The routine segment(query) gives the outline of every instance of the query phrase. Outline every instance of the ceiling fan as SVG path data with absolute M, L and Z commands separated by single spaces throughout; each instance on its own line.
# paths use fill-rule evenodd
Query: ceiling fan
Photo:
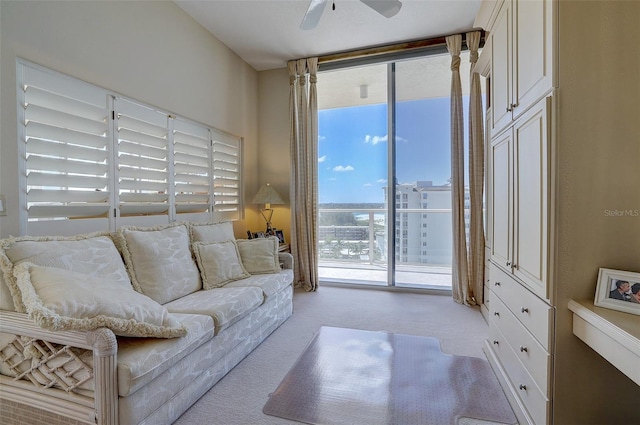
M 316 27 L 322 15 L 328 0 L 311 0 L 302 22 L 300 28 L 304 30 L 309 30 Z M 363 3 L 385 17 L 390 18 L 396 15 L 400 10 L 403 4 L 398 0 L 359 0 Z M 333 8 L 335 11 L 335 3 L 333 3 Z

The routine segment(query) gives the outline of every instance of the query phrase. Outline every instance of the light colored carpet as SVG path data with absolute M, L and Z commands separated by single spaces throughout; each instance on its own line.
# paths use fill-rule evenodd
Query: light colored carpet
M 480 358 L 448 355 L 440 351 L 439 342 L 435 338 L 322 326 L 316 335 L 264 406 L 263 413 L 315 425 L 350 425 L 358 423 L 370 425 L 456 425 L 462 417 L 513 424 L 517 421 L 488 362 Z
M 433 295 L 399 292 L 391 292 L 372 289 L 356 289 L 327 286 L 321 286 L 317 292 L 310 293 L 297 289 L 294 295 L 294 315 L 289 319 L 177 420 L 174 425 L 292 425 L 298 422 L 266 415 L 262 411 L 263 406 L 317 331 L 322 326 L 346 327 L 365 330 L 391 332 L 437 338 L 444 353 L 485 358 L 482 348 L 484 340 L 488 337 L 488 327 L 477 308 L 470 308 L 455 303 L 449 295 Z M 466 425 L 482 424 L 486 422 L 460 420 Z

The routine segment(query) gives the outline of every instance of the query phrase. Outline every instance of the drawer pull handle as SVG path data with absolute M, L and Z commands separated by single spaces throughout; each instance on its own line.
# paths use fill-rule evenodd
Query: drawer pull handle
M 496 311 L 495 313 L 494 311 L 494 316 L 498 316 L 499 318 L 500 314 L 500 313 Z
M 528 313 L 529 311 L 529 309 L 525 307 L 521 307 L 521 312 L 524 313 Z
M 525 346 L 520 346 L 520 352 L 528 352 L 528 348 Z
M 493 284 L 496 286 L 500 286 L 502 284 L 498 281 L 497 281 Z
M 510 262 L 506 262 L 506 266 L 511 266 L 512 263 Z
M 526 385 L 522 384 L 520 384 L 519 387 L 520 390 L 526 391 L 527 388 Z
M 498 340 L 494 340 L 493 343 L 495 345 L 499 345 L 499 341 Z

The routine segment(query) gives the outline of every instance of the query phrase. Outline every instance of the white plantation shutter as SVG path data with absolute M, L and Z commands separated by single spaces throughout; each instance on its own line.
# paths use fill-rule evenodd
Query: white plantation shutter
M 174 176 L 175 209 L 176 214 L 191 213 L 209 213 L 211 201 L 211 136 L 208 128 L 199 124 L 176 118 L 173 122 L 173 142 Z
M 242 138 L 214 130 L 212 130 L 213 155 L 214 215 L 215 220 L 229 220 L 240 219 L 242 216 L 242 193 L 241 174 L 242 166 L 241 162 L 242 152 Z
M 242 139 L 127 98 L 113 92 L 19 59 L 17 63 L 20 191 L 20 234 L 73 234 L 95 231 L 114 230 L 125 224 L 151 225 L 165 223 L 178 219 L 187 221 L 230 220 L 242 218 L 242 186 L 241 177 Z
M 117 142 L 118 164 L 118 187 L 119 213 L 120 217 L 139 215 L 169 215 L 169 175 L 168 114 L 160 112 L 145 106 L 122 98 L 117 98 L 116 105 Z
M 110 210 L 108 111 L 108 93 L 102 89 L 41 68 L 20 63 L 18 67 L 18 74 L 20 90 L 18 94 L 19 110 L 21 149 L 26 161 L 22 165 L 26 179 L 26 205 L 28 222 L 58 219 L 100 217 L 107 218 Z

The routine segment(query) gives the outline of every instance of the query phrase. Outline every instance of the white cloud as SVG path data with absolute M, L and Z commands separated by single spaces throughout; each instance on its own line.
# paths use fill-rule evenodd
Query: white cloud
M 376 136 L 366 135 L 365 138 L 365 143 L 369 144 L 376 145 L 380 143 L 384 143 L 388 142 L 388 135 L 380 136 Z M 410 141 L 407 139 L 396 135 L 396 142 L 401 143 L 407 143 Z
M 326 140 L 326 136 L 320 136 L 319 134 L 318 138 L 318 142 L 320 142 Z
M 363 187 L 370 187 L 373 185 L 370 183 L 367 183 L 363 184 Z
M 366 135 L 365 138 L 365 143 L 369 144 L 370 142 L 372 145 L 376 145 L 379 143 L 386 142 L 388 141 L 388 137 L 387 135 L 381 136 L 376 136 Z
M 328 156 L 324 155 L 318 158 L 318 162 L 320 163 L 324 162 L 327 158 L 327 157 Z
M 333 171 L 340 172 L 354 171 L 354 168 L 350 165 L 345 166 L 339 165 L 335 167 L 334 166 Z
M 382 178 L 380 179 L 379 179 L 375 182 L 380 183 L 382 184 L 387 183 L 387 180 Z

